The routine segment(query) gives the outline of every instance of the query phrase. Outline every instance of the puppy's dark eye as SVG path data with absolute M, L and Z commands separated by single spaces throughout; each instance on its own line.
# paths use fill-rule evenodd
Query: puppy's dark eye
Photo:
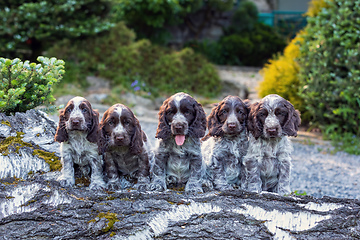
M 191 111 L 188 110 L 183 113 L 186 115 L 191 115 Z
M 238 114 L 243 114 L 243 112 L 240 108 L 240 110 L 238 110 Z
M 228 110 L 224 109 L 221 111 L 221 114 L 227 114 L 228 112 Z
M 82 113 L 87 113 L 89 111 L 85 108 L 83 108 L 82 111 Z
M 113 120 L 109 120 L 107 123 L 109 124 L 107 125 L 113 126 L 114 125 L 114 121 Z
M 72 111 L 72 109 L 71 108 L 67 108 L 66 111 L 67 113 L 71 113 Z
M 131 123 L 131 121 L 127 119 L 125 119 L 123 123 L 125 124 L 123 125 L 130 125 Z

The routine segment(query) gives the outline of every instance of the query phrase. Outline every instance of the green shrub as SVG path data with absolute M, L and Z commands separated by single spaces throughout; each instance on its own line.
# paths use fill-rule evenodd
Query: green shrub
M 0 14 L 1 18 L 0 25 L 0 51 L 3 57 L 11 58 L 18 57 L 29 59 L 34 62 L 37 56 L 41 55 L 43 50 L 45 50 L 55 42 L 67 38 L 72 39 L 85 36 L 91 36 L 108 29 L 113 26 L 106 17 L 109 10 L 109 1 L 105 0 L 80 0 L 76 1 L 68 0 L 49 0 L 45 1 L 29 0 L 12 0 L 10 1 L 0 1 Z
M 360 0 L 351 1 L 347 0 L 335 0 L 327 2 L 328 8 L 322 10 L 317 16 L 308 18 L 308 24 L 306 28 L 307 33 L 304 37 L 304 42 L 300 48 L 300 59 L 299 57 L 300 71 L 299 78 L 303 87 L 301 94 L 305 101 L 307 110 L 311 113 L 313 124 L 320 127 L 327 137 L 337 142 L 342 141 L 342 144 L 337 144 L 338 147 L 352 153 L 360 154 L 360 146 L 359 141 L 353 141 L 360 137 L 360 114 L 359 110 L 360 104 L 360 57 L 359 53 L 360 45 Z
M 2 58 L 0 58 L 0 77 L 1 81 L 0 100 L 0 111 L 9 115 L 9 114 L 17 112 L 24 112 L 30 109 L 32 109 L 40 105 L 51 103 L 55 100 L 52 94 L 52 85 L 60 81 L 64 72 L 64 61 L 53 58 L 37 57 L 40 64 L 32 63 L 28 61 L 23 62 L 17 58 L 13 60 Z
M 131 0 L 116 0 L 112 10 L 112 14 L 116 22 L 123 21 L 132 29 L 134 29 L 139 39 L 146 38 L 158 44 L 166 44 L 167 41 L 171 36 L 166 27 L 186 23 L 194 34 L 197 34 L 201 32 L 204 25 L 208 25 L 211 20 L 209 17 L 210 12 L 214 14 L 227 11 L 233 8 L 234 4 L 234 0 L 156 0 L 158 1 L 150 0 L 135 1 Z M 193 24 L 189 17 L 190 16 L 196 15 L 197 19 L 196 24 Z M 206 12 L 209 14 L 202 14 L 203 18 L 199 19 L 200 14 L 196 14 L 199 12 Z
M 98 75 L 106 78 L 111 81 L 113 86 L 120 85 L 127 89 L 131 90 L 131 85 L 136 79 L 140 79 L 148 88 L 151 92 L 151 96 L 172 93 L 179 91 L 188 91 L 193 94 L 198 94 L 206 96 L 214 96 L 220 91 L 219 84 L 219 77 L 214 66 L 208 62 L 205 58 L 189 49 L 184 49 L 178 52 L 155 45 L 146 39 L 135 41 L 135 35 L 133 31 L 128 29 L 123 23 L 119 23 L 111 30 L 98 36 L 75 42 L 64 41 L 53 48 L 49 50 L 48 54 L 62 58 L 74 65 L 79 66 L 84 73 Z M 144 92 L 148 96 L 148 91 Z
M 191 47 L 197 52 L 201 53 L 207 57 L 211 62 L 222 65 L 234 65 L 257 66 L 263 66 L 273 55 L 282 50 L 286 45 L 285 41 L 281 36 L 277 34 L 273 28 L 262 23 L 257 23 L 258 11 L 256 6 L 253 2 L 247 1 L 242 1 L 233 16 L 230 26 L 224 30 L 224 35 L 220 38 L 218 42 L 211 42 L 207 40 L 200 42 L 193 41 L 186 44 L 187 47 Z
M 323 128 L 327 134 L 335 132 L 340 133 L 351 133 L 359 137 L 360 135 L 360 114 L 359 110 L 360 104 L 360 57 L 359 53 L 360 45 L 360 37 L 359 33 L 360 29 L 360 0 L 350 1 L 336 0 L 329 4 L 329 8 L 323 10 L 315 17 L 309 17 L 306 29 L 307 33 L 304 37 L 304 42 L 300 48 L 300 56 L 299 61 L 300 67 L 300 80 L 303 87 L 302 96 L 305 101 L 307 109 L 311 114 L 313 122 Z

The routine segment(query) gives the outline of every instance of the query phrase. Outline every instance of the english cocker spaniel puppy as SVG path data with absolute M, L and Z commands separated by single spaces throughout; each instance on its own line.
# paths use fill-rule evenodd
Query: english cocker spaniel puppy
M 241 183 L 241 179 L 244 175 L 244 171 L 242 163 L 244 155 L 246 154 L 248 146 L 248 137 L 246 123 L 249 111 L 249 102 L 243 102 L 238 96 L 228 96 L 221 101 L 217 106 L 213 108 L 207 119 L 207 126 L 209 131 L 202 144 L 202 151 L 204 162 L 206 166 L 205 186 L 211 189 L 213 187 L 218 190 L 232 190 L 236 186 L 240 187 Z
M 148 189 L 150 182 L 149 169 L 150 171 L 150 162 L 153 161 L 153 153 L 150 144 L 147 139 L 146 135 L 142 130 L 139 122 L 131 110 L 127 106 L 120 104 L 115 104 L 108 109 L 104 114 L 100 124 L 100 129 L 99 150 L 104 158 L 106 175 L 108 179 L 108 189 L 112 190 L 116 190 L 133 187 L 141 191 L 144 191 Z
M 252 104 L 250 107 L 250 112 L 248 120 L 249 140 L 249 146 L 248 151 L 244 159 L 244 164 L 246 176 L 244 184 L 248 190 L 258 192 L 265 191 L 278 193 L 282 195 L 289 194 L 290 190 L 291 154 L 293 149 L 290 141 L 286 136 L 297 136 L 298 128 L 301 122 L 299 111 L 294 109 L 293 105 L 288 101 L 276 94 L 272 94 L 265 97 L 260 101 Z
M 197 102 L 194 98 L 187 94 L 182 92 L 174 95 L 165 100 L 159 111 L 159 121 L 156 136 L 159 140 L 158 145 L 155 150 L 155 163 L 152 172 L 152 179 L 151 190 L 162 191 L 173 187 L 180 188 L 184 186 L 186 192 L 203 192 L 202 186 L 202 176 L 204 172 L 201 153 L 200 140 L 205 134 L 206 128 L 206 116 L 201 104 Z
M 91 177 L 90 189 L 100 189 L 105 187 L 105 183 L 103 179 L 103 162 L 97 151 L 98 147 L 97 143 L 99 134 L 98 129 L 99 119 L 99 115 L 97 111 L 93 110 L 89 101 L 82 97 L 75 97 L 69 101 L 64 109 L 60 110 L 59 123 L 54 140 L 61 143 L 60 148 L 62 168 L 61 175 L 58 180 L 62 186 L 67 187 L 75 185 L 75 174 L 79 174 L 79 177 Z

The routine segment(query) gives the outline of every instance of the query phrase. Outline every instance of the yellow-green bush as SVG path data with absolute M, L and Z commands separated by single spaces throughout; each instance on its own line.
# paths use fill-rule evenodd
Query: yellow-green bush
M 283 97 L 288 100 L 299 110 L 303 113 L 305 109 L 303 99 L 299 96 L 298 91 L 300 86 L 300 82 L 298 76 L 299 70 L 299 66 L 295 59 L 300 55 L 299 45 L 302 41 L 301 35 L 304 32 L 300 32 L 289 44 L 284 50 L 284 54 L 279 56 L 275 59 L 271 59 L 268 64 L 267 63 L 260 73 L 263 75 L 264 79 L 260 84 L 258 88 L 260 97 L 263 97 L 269 94 L 277 94 Z
M 304 36 L 306 36 L 306 31 L 302 30 L 297 35 L 284 50 L 283 55 L 279 55 L 274 59 L 269 60 L 261 72 L 264 78 L 264 79 L 260 84 L 258 88 L 260 97 L 263 97 L 269 94 L 273 94 L 274 93 L 279 95 L 290 101 L 297 109 L 301 111 L 303 123 L 311 119 L 306 109 L 304 100 L 299 91 L 302 88 L 299 77 L 299 66 L 296 59 L 300 57 L 300 46 L 303 41 Z M 329 7 L 329 2 L 333 0 L 312 0 L 309 4 L 309 9 L 305 15 L 310 16 L 317 16 L 323 7 Z

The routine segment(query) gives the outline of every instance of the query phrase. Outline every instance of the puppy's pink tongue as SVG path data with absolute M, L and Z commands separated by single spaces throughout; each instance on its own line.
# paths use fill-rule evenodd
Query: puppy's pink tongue
M 183 144 L 185 140 L 185 135 L 176 135 L 175 138 L 176 144 L 180 146 L 183 145 Z

